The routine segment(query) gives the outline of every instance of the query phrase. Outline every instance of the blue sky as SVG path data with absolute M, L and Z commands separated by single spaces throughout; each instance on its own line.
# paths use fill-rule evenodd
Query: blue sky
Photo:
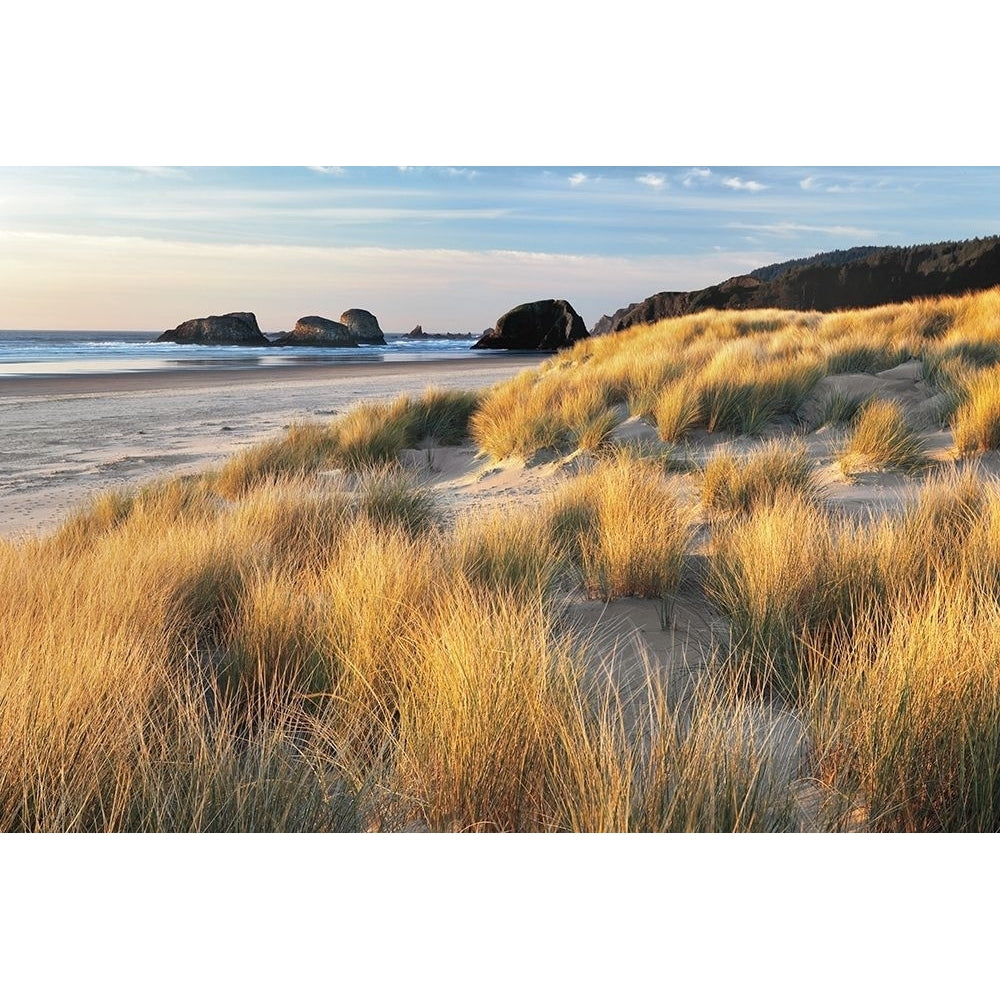
M 591 326 L 600 315 L 658 291 L 696 289 L 764 264 L 856 244 L 901 245 L 1000 233 L 1000 169 L 987 167 L 757 167 L 697 166 L 399 167 L 0 168 L 0 328 L 163 330 L 193 316 L 237 310 L 253 310 L 265 330 L 289 329 L 302 314 L 337 316 L 348 307 L 370 308 L 388 331 L 405 331 L 418 323 L 432 331 L 481 331 L 519 302 L 546 297 L 568 298 Z

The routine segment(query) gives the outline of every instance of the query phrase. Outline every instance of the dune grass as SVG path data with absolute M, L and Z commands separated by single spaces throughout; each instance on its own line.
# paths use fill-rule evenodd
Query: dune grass
M 834 392 L 822 401 L 821 407 L 810 427 L 811 431 L 827 427 L 837 427 L 852 424 L 862 408 L 868 401 L 870 397 L 839 392 Z
M 803 645 L 805 635 L 851 614 L 851 582 L 860 583 L 863 575 L 843 572 L 846 551 L 838 547 L 830 519 L 796 492 L 782 491 L 769 503 L 757 506 L 745 516 L 717 528 L 713 534 L 706 593 L 732 624 L 732 640 L 744 655 L 741 666 L 755 686 L 774 689 L 786 695 L 797 696 L 804 682 Z
M 333 462 L 337 454 L 336 436 L 330 428 L 316 423 L 294 424 L 282 438 L 275 438 L 241 451 L 223 465 L 216 475 L 212 486 L 225 498 L 234 499 L 263 483 L 312 472 Z
M 486 515 L 466 515 L 457 521 L 451 538 L 450 555 L 456 566 L 451 572 L 458 572 L 474 586 L 493 592 L 512 592 L 541 599 L 551 595 L 566 562 L 566 553 L 547 523 L 533 511 L 493 511 Z
M 471 437 L 483 452 L 498 460 L 514 457 L 529 458 L 542 449 L 555 448 L 563 444 L 564 432 L 556 411 L 555 388 L 558 384 L 555 378 L 543 383 L 536 372 L 527 371 L 485 393 L 482 404 L 470 421 Z
M 968 377 L 961 388 L 965 400 L 956 406 L 952 418 L 955 447 L 959 454 L 970 454 L 1000 449 L 1000 365 L 995 365 Z
M 598 465 L 593 471 L 579 476 L 552 497 L 548 514 L 554 535 L 576 559 L 586 592 L 610 601 L 623 596 L 658 597 L 678 587 L 684 555 L 694 531 L 693 512 L 667 480 L 658 463 L 619 454 Z
M 43 542 L 0 549 L 0 587 L 8 612 L 8 639 L 1 653 L 0 826 L 6 830 L 260 831 L 382 829 L 493 830 L 716 828 L 721 812 L 692 788 L 699 724 L 688 718 L 683 739 L 674 726 L 663 730 L 657 752 L 640 760 L 624 735 L 623 706 L 608 674 L 589 674 L 577 642 L 559 634 L 551 590 L 563 555 L 537 516 L 461 523 L 453 536 L 409 529 L 405 520 L 300 478 L 257 488 L 238 501 L 158 532 L 134 514 L 82 551 Z M 718 792 L 744 804 L 728 815 L 736 828 L 754 828 L 772 814 L 762 787 L 733 791 L 732 782 L 748 780 L 727 762 Z M 614 809 L 592 799 L 596 778 L 619 785 L 625 796 Z M 658 718 L 672 718 L 661 694 L 646 692 Z M 669 763 L 671 753 L 687 761 L 679 771 Z
M 840 455 L 840 468 L 848 475 L 861 471 L 898 469 L 910 472 L 920 470 L 930 463 L 922 437 L 908 426 L 900 404 L 894 400 L 872 399 L 860 409 L 854 422 L 852 431 Z
M 807 501 L 817 502 L 823 494 L 817 483 L 813 464 L 803 445 L 788 441 L 772 441 L 740 456 L 728 447 L 715 451 L 704 468 L 701 486 L 701 502 L 712 515 L 748 514 L 758 506 L 773 503 L 779 494 L 797 493 Z
M 677 381 L 663 388 L 652 409 L 652 415 L 661 439 L 666 442 L 677 442 L 689 431 L 702 423 L 702 399 L 693 377 L 688 377 Z
M 823 658 L 836 660 L 844 643 L 852 642 L 856 621 L 876 622 L 882 610 L 906 599 L 925 599 L 929 592 L 959 571 L 971 552 L 977 580 L 995 587 L 1000 576 L 991 577 L 999 544 L 993 542 L 992 511 L 1000 512 L 993 492 L 983 485 L 975 467 L 933 478 L 901 512 L 859 522 L 823 511 L 796 492 L 782 491 L 771 502 L 758 505 L 743 517 L 718 526 L 713 534 L 707 593 L 732 623 L 732 640 L 745 655 L 742 667 L 755 681 L 799 700 L 811 683 L 810 673 Z
M 826 374 L 861 373 L 873 374 L 893 368 L 910 358 L 910 347 L 874 339 L 870 330 L 862 330 L 834 343 L 826 354 Z
M 512 457 L 529 460 L 539 452 L 550 449 L 563 452 L 579 449 L 598 450 L 622 417 L 614 407 L 615 389 L 611 381 L 605 378 L 591 379 L 584 373 L 555 368 L 540 372 L 525 372 L 487 392 L 470 422 L 471 436 L 482 452 L 499 461 Z
M 996 779 L 1000 758 L 1000 680 L 996 668 L 997 604 L 964 582 L 948 579 L 915 600 L 900 598 L 857 621 L 848 642 L 836 643 L 836 657 L 827 654 L 811 665 L 815 684 L 809 704 L 811 729 L 816 739 L 817 770 L 824 784 L 837 789 L 840 799 L 863 816 L 866 828 L 876 831 L 907 832 L 994 832 L 1000 829 L 1000 787 Z
M 1000 499 L 982 464 L 934 477 L 902 510 L 852 518 L 825 510 L 805 449 L 782 441 L 714 452 L 699 477 L 664 453 L 608 446 L 608 435 L 627 410 L 655 421 L 664 441 L 691 433 L 754 434 L 789 422 L 829 371 L 879 371 L 911 356 L 921 360 L 930 392 L 955 393 L 953 434 L 962 455 L 992 449 L 1000 293 L 990 293 L 831 315 L 711 312 L 591 340 L 484 394 L 441 392 L 359 407 L 327 424 L 296 425 L 209 474 L 103 495 L 45 539 L 0 544 L 0 831 L 673 831 L 839 829 L 903 831 L 1000 830 L 997 610 L 1000 605 Z M 536 507 L 443 517 L 426 487 L 398 467 L 402 450 L 469 437 L 494 458 L 583 449 L 594 454 Z M 678 652 L 670 676 L 652 660 L 637 675 L 570 623 L 564 604 L 583 594 L 606 601 L 673 594 L 686 579 L 685 600 L 704 600 L 714 645 L 691 665 Z M 892 401 L 869 401 L 852 417 L 848 398 L 829 405 L 826 421 L 849 421 L 846 468 L 922 468 L 925 448 Z M 803 780 L 823 798 L 823 808 L 806 818 L 797 790 Z
M 430 387 L 417 400 L 403 395 L 390 402 L 368 402 L 359 404 L 329 424 L 310 423 L 293 425 L 283 437 L 264 442 L 239 453 L 221 467 L 213 482 L 214 489 L 227 499 L 236 499 L 260 484 L 290 476 L 307 474 L 323 469 L 341 468 L 355 472 L 395 463 L 402 451 L 429 440 L 448 445 L 464 440 L 480 398 L 478 393 L 460 390 L 446 390 Z

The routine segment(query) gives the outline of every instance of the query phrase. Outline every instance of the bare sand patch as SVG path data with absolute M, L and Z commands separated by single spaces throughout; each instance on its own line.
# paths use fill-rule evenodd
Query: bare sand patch
M 430 385 L 446 388 L 484 388 L 538 362 L 536 357 L 488 358 L 471 360 L 347 366 L 342 369 L 309 368 L 267 373 L 190 373 L 25 379 L 0 384 L 0 538 L 49 531 L 90 498 L 107 490 L 139 486 L 166 475 L 199 473 L 231 456 L 234 451 L 275 435 L 294 422 L 325 421 L 363 400 L 389 400 L 401 394 L 417 395 Z

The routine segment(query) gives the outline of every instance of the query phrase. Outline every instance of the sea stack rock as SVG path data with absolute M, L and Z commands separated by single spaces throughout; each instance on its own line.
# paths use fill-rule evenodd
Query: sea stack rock
M 206 316 L 200 319 L 190 319 L 156 338 L 156 343 L 195 344 L 236 344 L 249 347 L 266 347 L 271 342 L 261 333 L 254 313 L 227 313 L 222 316 Z
M 359 346 L 359 340 L 346 325 L 320 316 L 308 316 L 299 319 L 293 331 L 273 343 L 277 346 L 355 347 Z
M 384 335 L 375 316 L 369 311 L 362 309 L 349 309 L 340 316 L 340 323 L 347 327 L 347 328 L 360 344 L 385 344 Z
M 424 332 L 421 325 L 417 324 L 406 336 L 407 339 L 426 339 L 429 335 Z
M 251 312 L 236 312 L 222 315 L 188 320 L 173 329 L 163 333 L 155 342 L 175 342 L 181 344 L 261 346 L 268 346 L 270 342 L 260 331 L 255 315 Z
M 498 321 L 492 333 L 485 334 L 473 345 L 471 349 L 496 349 L 554 351 L 570 346 L 576 341 L 587 337 L 588 333 L 582 319 L 566 300 L 541 300 L 520 305 L 503 315 Z

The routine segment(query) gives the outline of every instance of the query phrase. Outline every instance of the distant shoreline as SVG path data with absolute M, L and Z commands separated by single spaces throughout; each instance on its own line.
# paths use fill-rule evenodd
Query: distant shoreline
M 492 364 L 531 367 L 538 364 L 548 355 L 538 352 L 491 352 L 475 352 L 475 356 L 467 358 L 444 357 L 415 360 L 353 361 L 339 359 L 334 363 L 321 361 L 258 368 L 208 367 L 204 370 L 156 370 L 129 372 L 74 373 L 41 375 L 7 376 L 0 378 L 0 399 L 177 389 L 225 387 L 276 382 L 300 382 L 334 380 L 434 370 L 457 374 L 464 371 L 479 373 Z

